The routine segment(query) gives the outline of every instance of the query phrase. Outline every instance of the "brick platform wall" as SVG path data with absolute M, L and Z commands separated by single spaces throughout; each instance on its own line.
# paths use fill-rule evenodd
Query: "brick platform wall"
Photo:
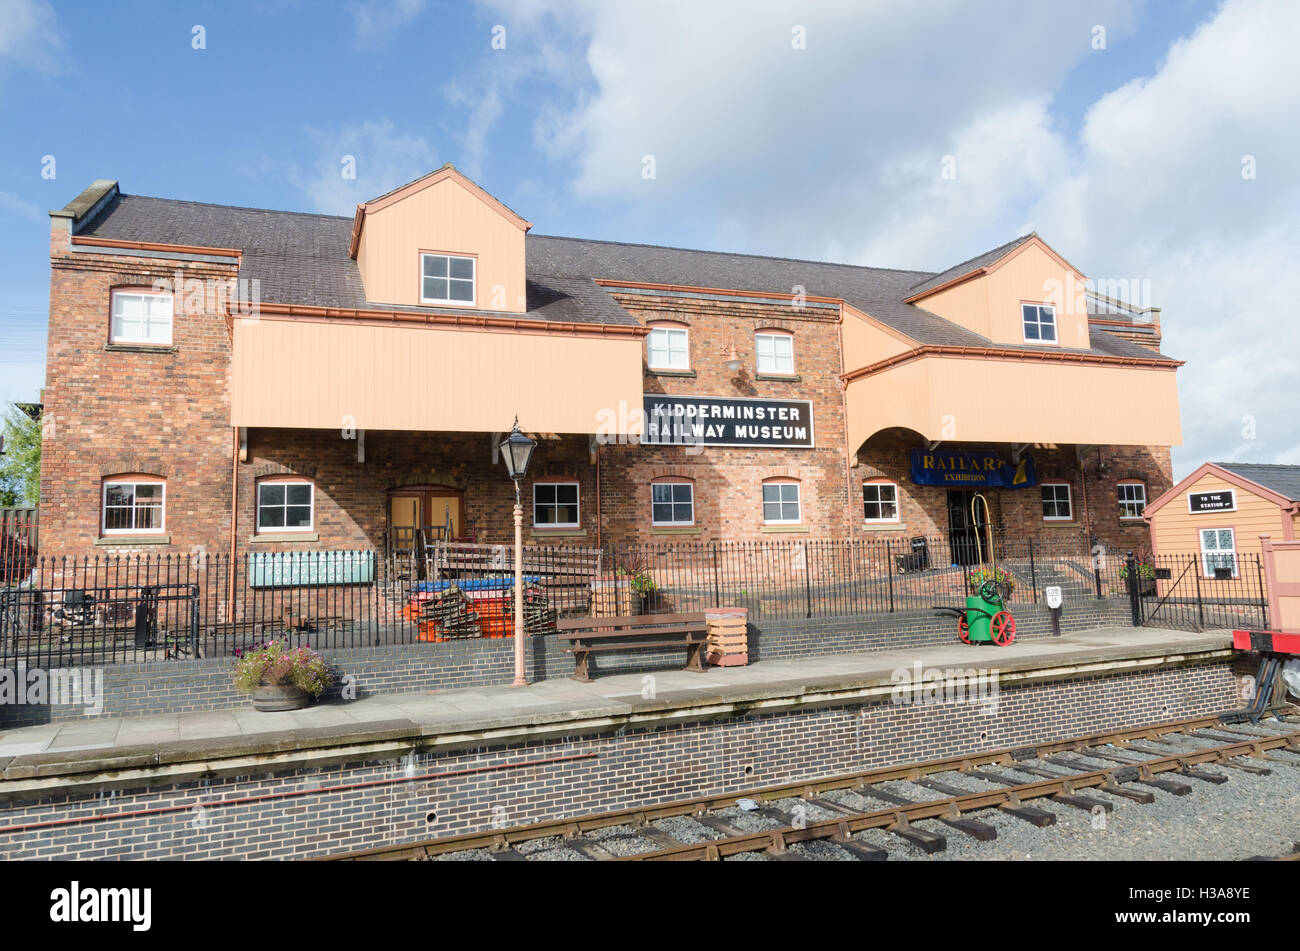
M 737 793 L 756 786 L 818 778 L 906 762 L 1026 745 L 1047 740 L 1211 714 L 1240 706 L 1232 664 L 1210 663 L 1001 689 L 996 710 L 955 702 L 916 704 L 882 702 L 675 724 L 456 752 L 414 753 L 401 759 L 226 778 L 98 795 L 59 796 L 0 804 L 0 859 L 209 858 L 289 858 L 343 852 L 596 811 L 616 810 L 698 796 Z M 54 829 L 7 831 L 7 827 L 65 819 Z M 152 811 L 148 816 L 112 818 L 141 808 Z
M 344 703 L 344 687 L 351 687 L 349 700 L 373 695 L 505 685 L 513 680 L 513 640 L 506 638 L 329 650 L 323 651 L 335 675 L 335 684 L 320 701 Z M 760 620 L 749 625 L 750 660 L 777 660 L 857 652 L 916 648 L 956 643 L 955 622 L 926 611 L 817 620 Z M 108 665 L 103 668 L 104 706 L 103 716 L 141 716 L 248 708 L 250 701 L 232 686 L 232 662 L 225 658 Z M 1126 599 L 1070 602 L 1063 611 L 1062 630 L 1067 631 L 1130 623 Z M 599 674 L 659 671 L 681 666 L 684 654 L 679 650 L 604 653 L 592 665 Z M 572 657 L 555 637 L 531 637 L 526 661 L 530 680 L 570 677 L 574 668 Z M 95 718 L 78 706 L 0 706 L 0 728 Z M 1032 639 L 1051 636 L 1049 611 L 1041 606 L 1017 607 L 1017 638 Z M 993 653 L 994 647 L 972 648 Z

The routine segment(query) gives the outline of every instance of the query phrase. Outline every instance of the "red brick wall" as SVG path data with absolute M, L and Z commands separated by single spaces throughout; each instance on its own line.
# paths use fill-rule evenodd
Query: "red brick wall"
M 81 555 L 121 550 L 98 547 L 103 477 L 125 473 L 148 473 L 166 478 L 168 546 L 148 546 L 147 551 L 188 551 L 194 546 L 208 546 L 228 532 L 231 437 L 228 394 L 229 336 L 223 315 L 185 312 L 178 302 L 173 323 L 173 348 L 158 353 L 108 350 L 111 288 L 122 286 L 151 286 L 156 279 L 173 280 L 178 267 L 187 279 L 226 280 L 236 276 L 235 266 L 70 252 L 66 233 L 56 228 L 52 234 L 50 307 L 41 484 L 42 554 Z
M 690 376 L 644 373 L 646 393 L 812 400 L 816 446 L 812 449 L 685 448 L 608 445 L 600 447 L 599 485 L 586 436 L 542 439 L 529 478 L 575 477 L 581 484 L 581 528 L 557 539 L 578 544 L 639 539 L 692 541 L 862 537 L 879 539 L 942 534 L 948 529 L 944 489 L 911 485 L 907 450 L 919 444 L 916 434 L 894 430 L 876 435 L 858 453 L 859 466 L 847 467 L 837 312 L 833 309 L 617 292 L 614 297 L 641 323 L 672 319 L 690 327 Z M 43 553 L 60 556 L 122 551 L 99 542 L 103 477 L 139 471 L 167 479 L 167 544 L 130 549 L 185 554 L 196 548 L 225 553 L 229 549 L 232 446 L 228 398 L 230 339 L 224 316 L 176 312 L 173 347 L 162 353 L 108 349 L 109 293 L 114 286 L 147 285 L 183 270 L 185 278 L 228 280 L 236 275 L 235 266 L 70 252 L 57 226 L 51 242 L 51 301 L 41 508 Z M 315 481 L 318 541 L 294 545 L 324 548 L 382 545 L 389 489 L 403 485 L 438 484 L 464 489 L 468 529 L 484 542 L 512 539 L 513 490 L 486 434 L 424 434 L 368 432 L 364 462 L 357 462 L 357 443 L 337 433 L 254 430 L 249 435 L 248 460 L 239 466 L 238 549 L 246 550 L 255 531 L 255 481 L 266 476 L 299 474 Z M 1115 485 L 1121 478 L 1142 478 L 1152 500 L 1173 484 L 1168 448 L 1103 448 L 1106 470 L 1098 474 L 1096 454 L 1085 460 L 1091 528 L 1106 546 L 1120 550 L 1146 545 L 1146 527 L 1119 521 Z M 1044 523 L 1037 489 L 988 492 L 1000 531 L 1043 538 L 1084 538 L 1082 479 L 1071 448 L 1059 451 L 1034 450 L 1039 477 L 1070 480 L 1076 518 L 1071 525 Z M 663 477 L 691 480 L 695 486 L 696 526 L 689 531 L 653 529 L 649 484 Z M 794 533 L 773 531 L 762 523 L 761 485 L 774 477 L 799 481 L 804 522 Z M 755 373 L 754 332 L 773 326 L 793 333 L 796 380 L 762 379 Z M 871 477 L 886 477 L 899 484 L 902 518 L 898 527 L 868 528 L 862 519 L 861 482 Z M 723 366 L 733 343 L 743 365 L 735 374 Z M 531 484 L 524 487 L 525 526 L 532 521 Z M 530 542 L 555 537 L 527 531 Z
M 644 389 L 647 394 L 811 400 L 815 442 L 814 449 L 772 449 L 616 446 L 602 447 L 602 507 L 608 538 L 620 540 L 678 537 L 701 541 L 844 537 L 847 517 L 844 448 L 845 438 L 837 310 L 811 307 L 797 309 L 786 303 L 763 304 L 614 293 L 620 304 L 644 324 L 665 319 L 688 325 L 691 377 L 645 372 Z M 650 481 L 663 476 L 694 481 L 697 531 L 657 530 L 651 525 Z M 803 522 L 794 533 L 773 531 L 763 525 L 761 498 L 763 481 L 774 477 L 799 480 Z M 774 327 L 793 333 L 795 380 L 760 379 L 756 373 L 754 331 Z M 733 343 L 743 365 L 734 374 L 723 366 Z

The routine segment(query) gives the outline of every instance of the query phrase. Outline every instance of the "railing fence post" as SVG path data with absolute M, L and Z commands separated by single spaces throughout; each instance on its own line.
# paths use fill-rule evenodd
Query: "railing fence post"
M 1260 596 L 1260 606 L 1262 617 L 1261 630 L 1268 630 L 1268 601 L 1265 587 L 1264 572 L 1262 566 L 1262 552 L 1255 555 L 1255 557 Z
M 1137 563 L 1132 551 L 1128 551 L 1125 560 L 1125 575 L 1130 604 L 1132 625 L 1136 627 L 1141 626 L 1143 621 L 1137 574 Z M 1094 567 L 1096 563 L 1094 559 Z
M 888 581 L 889 613 L 894 613 L 895 609 L 894 586 L 894 562 L 892 554 L 892 540 L 886 540 L 886 553 L 885 568 Z
M 1196 583 L 1197 610 L 1198 612 L 1198 629 L 1204 629 L 1204 609 L 1202 597 L 1201 582 L 1201 572 L 1195 562 L 1197 556 L 1191 555 Z
M 1036 567 L 1034 547 L 1034 540 L 1031 536 L 1028 540 L 1028 547 L 1031 575 L 1031 586 L 1033 590 L 1033 603 L 1038 604 L 1038 587 L 1036 577 Z
M 811 573 L 812 571 L 808 545 L 807 541 L 803 542 L 804 558 L 805 583 L 806 605 L 806 618 L 812 618 L 811 585 Z

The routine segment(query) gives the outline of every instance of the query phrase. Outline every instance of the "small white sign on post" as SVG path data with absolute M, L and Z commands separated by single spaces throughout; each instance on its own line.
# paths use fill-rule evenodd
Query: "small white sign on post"
M 1059 609 L 1062 605 L 1062 590 L 1060 586 L 1047 586 L 1045 589 L 1045 599 L 1049 608 L 1054 609 Z

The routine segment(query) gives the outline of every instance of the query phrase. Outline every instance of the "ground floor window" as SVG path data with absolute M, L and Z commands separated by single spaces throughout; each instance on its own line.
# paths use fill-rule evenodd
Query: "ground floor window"
M 122 533 L 156 533 L 164 531 L 165 519 L 165 485 L 162 481 L 124 480 L 105 481 L 103 488 L 102 519 L 103 532 L 107 534 Z
M 1064 521 L 1072 519 L 1071 489 L 1069 485 L 1064 483 L 1048 483 L 1041 486 L 1043 520 L 1060 520 Z
M 1214 577 L 1217 569 L 1229 569 L 1233 577 L 1237 577 L 1237 559 L 1235 549 L 1235 531 L 1229 527 L 1221 529 L 1200 529 L 1200 537 L 1203 575 L 1208 578 Z
M 651 484 L 652 515 L 652 524 L 659 526 L 689 526 L 694 524 L 693 487 L 692 483 L 659 482 Z
M 890 482 L 863 483 L 864 519 L 869 522 L 898 522 L 898 512 L 897 485 Z
M 534 528 L 579 527 L 579 485 L 575 482 L 540 482 L 534 484 Z
M 767 483 L 762 486 L 763 516 L 764 522 L 768 524 L 796 524 L 801 522 L 800 488 L 798 483 L 790 482 L 786 483 Z
M 257 531 L 310 531 L 313 525 L 314 487 L 310 482 L 267 482 L 258 484 L 257 503 Z
M 1141 519 L 1146 505 L 1146 488 L 1143 483 L 1122 483 L 1117 486 L 1120 518 L 1125 519 Z

